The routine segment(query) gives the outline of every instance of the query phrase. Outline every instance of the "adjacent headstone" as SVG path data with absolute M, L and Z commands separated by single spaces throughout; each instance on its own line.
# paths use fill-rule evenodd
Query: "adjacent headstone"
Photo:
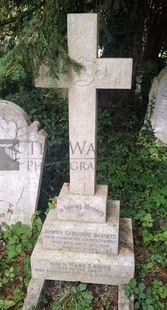
M 7 101 L 0 101 L 0 222 L 6 222 L 8 225 L 20 221 L 25 224 L 31 225 L 31 218 L 37 206 L 41 180 L 45 150 L 45 146 L 46 134 L 44 130 L 39 130 L 40 126 L 39 122 L 31 123 L 26 112 L 14 103 Z
M 167 67 L 165 67 L 153 81 L 150 91 L 149 96 L 149 115 L 154 132 L 156 137 L 165 144 L 167 144 Z
M 134 259 L 132 229 L 131 219 L 119 219 L 119 211 L 120 205 L 119 201 L 111 201 L 107 199 L 108 189 L 107 185 L 96 185 L 96 126 L 96 116 L 97 112 L 96 99 L 96 88 L 131 88 L 132 59 L 97 59 L 97 14 L 68 14 L 68 40 L 69 56 L 83 65 L 82 71 L 76 72 L 70 71 L 68 75 L 60 78 L 58 85 L 68 88 L 69 105 L 70 159 L 70 183 L 65 183 L 57 199 L 57 207 L 49 212 L 44 224 L 39 238 L 31 257 L 32 278 L 42 280 L 47 279 L 71 281 L 80 281 L 90 283 L 108 284 L 121 286 L 129 281 L 134 275 Z M 37 81 L 37 86 L 46 87 L 51 87 L 57 83 L 49 77 L 47 67 L 41 66 L 40 75 Z

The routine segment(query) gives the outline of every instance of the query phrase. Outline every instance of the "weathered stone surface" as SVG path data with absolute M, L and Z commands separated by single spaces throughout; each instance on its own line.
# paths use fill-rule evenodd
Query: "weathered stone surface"
M 155 133 L 155 136 L 164 143 L 167 144 L 167 67 L 165 67 L 153 81 L 149 96 L 149 108 L 148 115 L 146 116 L 150 116 L 152 127 Z
M 8 101 L 0 101 L 0 186 L 1 190 L 0 195 L 0 222 L 6 222 L 7 224 L 11 224 L 20 221 L 31 226 L 31 217 L 37 206 L 41 180 L 41 176 L 43 168 L 43 163 L 45 152 L 45 146 L 46 134 L 44 130 L 39 130 L 39 122 L 31 123 L 27 115 L 20 107 L 13 103 Z
M 70 281 L 79 281 L 89 283 L 96 283 L 118 285 L 127 283 L 134 275 L 134 259 L 133 246 L 132 233 L 131 220 L 127 219 L 120 220 L 121 232 L 120 249 L 118 255 L 83 253 L 53 250 L 44 249 L 42 243 L 42 233 L 40 236 L 31 257 L 31 263 L 32 277 L 40 279 L 52 279 Z
M 51 210 L 48 215 L 43 226 L 42 232 L 43 236 L 43 247 L 46 249 L 53 249 L 66 251 L 94 253 L 114 254 L 118 254 L 119 225 L 119 213 L 120 205 L 119 201 L 108 201 L 108 207 L 110 210 L 110 215 L 108 218 L 106 223 L 89 223 L 69 221 L 61 221 L 57 219 L 56 214 L 56 210 Z
M 46 281 L 39 279 L 37 279 L 31 278 L 27 291 L 27 295 L 23 305 L 22 310 L 29 310 L 33 308 L 31 307 L 35 307 L 37 309 L 42 309 L 43 307 L 42 302 L 45 288 L 46 284 Z
M 64 183 L 64 184 L 58 197 L 57 198 L 57 218 L 60 220 L 89 222 L 96 223 L 105 223 L 106 221 L 106 208 L 107 204 L 108 186 L 104 185 L 97 185 L 96 188 L 96 194 L 91 196 L 92 195 L 83 195 L 71 194 L 68 183 Z
M 118 310 L 134 310 L 134 300 L 132 296 L 129 300 L 125 295 L 124 292 L 124 286 L 120 285 L 118 289 Z
M 52 80 L 48 75 L 47 68 L 42 64 L 40 74 L 36 82 L 36 87 L 53 87 L 57 84 L 58 87 L 68 88 L 69 106 L 69 126 L 70 148 L 70 194 L 94 195 L 96 191 L 96 129 L 97 125 L 96 117 L 97 113 L 96 96 L 96 89 L 102 88 L 107 89 L 111 88 L 116 89 L 125 89 L 131 87 L 132 65 L 132 59 L 124 58 L 117 59 L 103 58 L 97 58 L 98 35 L 97 20 L 97 14 L 68 14 L 68 53 L 71 58 L 83 65 L 83 67 L 80 71 L 76 72 L 70 68 L 68 74 L 60 77 L 59 81 Z

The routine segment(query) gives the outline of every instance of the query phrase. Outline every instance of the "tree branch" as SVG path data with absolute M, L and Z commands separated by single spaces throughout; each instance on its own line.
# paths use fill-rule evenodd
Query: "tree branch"
M 4 21 L 0 21 L 0 27 L 3 27 L 12 23 L 16 22 L 18 19 L 19 23 L 23 18 L 27 16 L 27 17 L 31 15 L 35 10 L 41 8 L 43 6 L 44 2 L 43 1 L 40 5 L 33 7 L 26 11 L 25 11 L 20 15 L 16 15 L 16 16 L 11 18 Z

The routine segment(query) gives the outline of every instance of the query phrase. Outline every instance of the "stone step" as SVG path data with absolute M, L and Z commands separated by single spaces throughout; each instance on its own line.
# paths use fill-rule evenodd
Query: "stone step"
M 42 236 L 41 233 L 31 257 L 31 264 L 32 276 L 33 278 L 53 280 L 72 281 L 79 281 L 88 283 L 92 283 L 114 285 L 122 285 L 129 282 L 129 281 L 134 275 L 134 255 L 133 248 L 132 227 L 130 219 L 120 219 L 120 234 L 119 255 L 100 254 L 84 253 L 43 249 Z
M 96 191 L 94 195 L 90 195 L 72 194 L 70 191 L 70 184 L 65 182 L 57 199 L 57 218 L 60 220 L 74 221 L 94 223 L 105 223 L 106 221 L 107 198 L 108 194 L 108 185 L 96 185 Z
M 92 223 L 68 221 L 57 220 L 57 214 L 55 209 L 50 210 L 49 214 L 48 214 L 42 229 L 43 241 L 43 246 L 45 249 L 49 249 L 78 252 L 87 253 L 116 254 L 114 255 L 118 255 L 119 227 L 119 221 L 120 201 L 108 201 L 108 214 L 106 223 Z

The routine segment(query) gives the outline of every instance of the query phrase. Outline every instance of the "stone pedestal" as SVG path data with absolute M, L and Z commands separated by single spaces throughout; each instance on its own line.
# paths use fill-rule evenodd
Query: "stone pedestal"
M 42 229 L 43 245 L 44 249 L 55 250 L 70 251 L 88 253 L 114 254 L 118 254 L 119 225 L 119 201 L 108 201 L 108 219 L 107 223 L 92 223 L 78 222 L 62 220 L 57 220 L 57 214 L 56 209 L 50 211 L 44 224 Z
M 93 252 L 89 247 L 89 253 L 87 245 L 85 247 L 85 251 L 82 243 L 77 247 L 72 246 L 72 250 L 70 250 L 67 240 L 64 245 L 62 240 L 60 245 L 53 242 L 53 241 L 47 244 L 46 239 L 46 232 L 45 228 L 47 225 L 47 220 L 32 254 L 31 259 L 31 263 L 32 277 L 38 279 L 45 280 L 43 279 L 70 281 L 79 281 L 89 283 L 93 283 L 115 285 L 121 285 L 127 283 L 134 275 L 134 260 L 131 219 L 120 219 L 119 253 L 117 255 L 113 254 L 108 254 L 109 251 L 113 251 L 109 244 L 105 251 L 105 245 L 107 240 L 112 243 L 112 239 L 107 238 L 113 235 L 108 231 L 108 234 L 99 232 L 97 226 L 97 233 L 100 237 L 96 239 L 95 244 L 98 240 L 102 241 L 100 249 L 101 253 L 95 253 L 95 245 L 92 246 Z M 58 227 L 54 227 L 50 226 L 50 231 L 60 231 Z M 69 231 L 64 222 L 64 231 L 68 232 L 72 231 L 70 227 Z M 54 240 L 60 240 L 55 236 L 59 236 L 54 234 Z M 87 228 L 82 232 L 87 234 Z M 51 249 L 51 244 L 53 244 L 53 249 Z M 106 222 L 106 226 L 108 230 L 108 225 Z M 91 241 L 87 242 L 89 246 Z M 78 239 L 78 245 L 80 242 L 78 237 Z M 103 235 L 106 237 L 103 239 Z M 97 252 L 99 248 L 97 246 Z M 80 251 L 82 247 L 82 252 Z
M 133 309 L 133 301 L 129 301 L 124 295 L 123 287 L 134 275 L 134 268 L 135 264 L 134 259 L 132 227 L 131 219 L 119 219 L 120 204 L 119 201 L 113 201 L 109 200 L 106 206 L 106 210 L 107 218 L 106 223 L 91 223 L 75 221 L 59 220 L 57 217 L 57 208 L 50 210 L 44 224 L 36 245 L 31 256 L 31 266 L 32 278 L 28 290 L 28 294 L 22 309 L 27 310 L 29 306 L 37 306 L 37 309 L 40 309 L 39 303 L 44 280 L 77 281 L 99 284 L 118 285 L 118 310 L 126 309 L 128 310 Z M 39 298 L 34 298 L 34 294 L 38 290 Z
M 76 221 L 102 223 L 106 223 L 106 209 L 108 190 L 108 186 L 104 185 L 97 185 L 95 194 L 93 195 L 72 194 L 70 191 L 70 185 L 65 182 L 57 199 L 57 216 L 59 220 Z

